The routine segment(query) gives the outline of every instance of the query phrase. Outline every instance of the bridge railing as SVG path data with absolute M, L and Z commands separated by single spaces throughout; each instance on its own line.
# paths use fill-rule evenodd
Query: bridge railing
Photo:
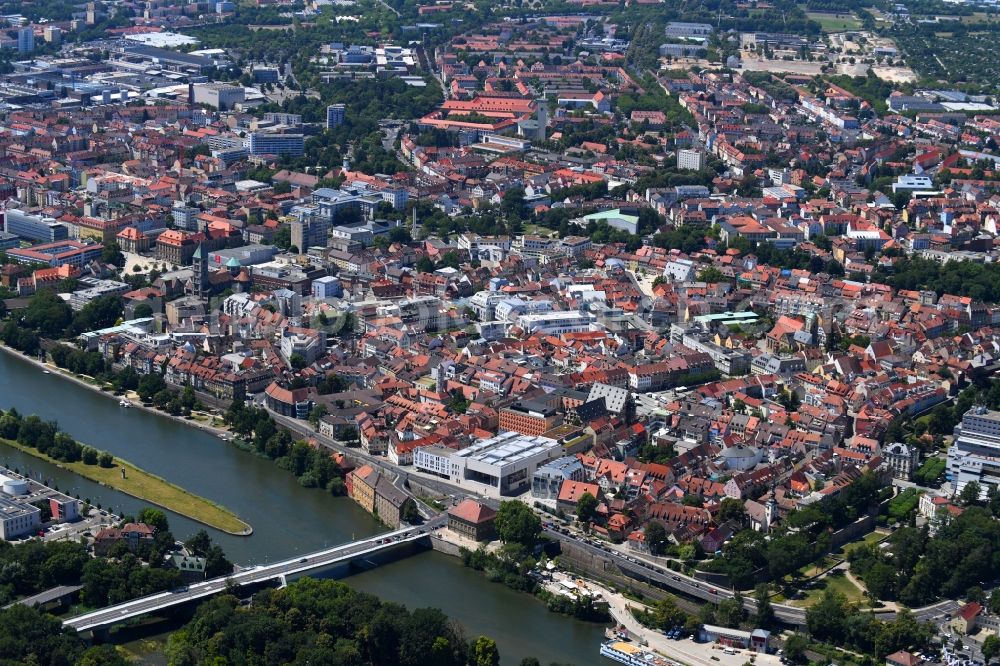
M 231 581 L 238 584 L 267 581 L 284 575 L 297 573 L 328 564 L 331 557 L 366 544 L 371 547 L 350 554 L 360 555 L 379 550 L 381 546 L 390 546 L 416 536 L 420 536 L 421 526 L 412 526 L 364 539 L 267 565 L 245 569 L 237 573 L 194 583 L 182 589 L 160 592 L 110 606 L 65 620 L 64 626 L 76 628 L 90 628 L 152 612 L 174 605 L 218 593 L 218 582 Z M 148 607 L 144 606 L 155 599 L 162 599 L 163 603 Z

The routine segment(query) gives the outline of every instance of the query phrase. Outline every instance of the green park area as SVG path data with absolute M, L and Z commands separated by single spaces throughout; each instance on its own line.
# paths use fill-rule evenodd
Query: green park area
M 864 591 L 840 570 L 836 570 L 811 583 L 803 598 L 791 601 L 793 605 L 808 607 L 813 605 L 820 601 L 826 591 L 830 591 L 834 593 L 843 595 L 849 602 L 861 604 L 865 602 L 866 598 Z
M 807 18 L 819 24 L 824 33 L 832 33 L 859 30 L 861 27 L 861 22 L 850 12 L 839 13 L 825 12 L 807 12 Z
M 843 548 L 844 554 L 849 556 L 853 551 L 871 544 L 878 543 L 886 539 L 887 535 L 885 532 L 874 531 L 869 533 L 859 540 L 846 544 Z
M 10 439 L 0 439 L 0 443 L 73 472 L 85 478 L 137 498 L 147 501 L 216 529 L 235 535 L 249 535 L 252 531 L 251 527 L 232 512 L 204 498 L 190 492 L 115 456 L 110 467 L 97 464 L 87 464 L 81 461 L 70 462 L 58 460 L 34 448 Z M 122 471 L 123 466 L 126 471 L 123 478 Z

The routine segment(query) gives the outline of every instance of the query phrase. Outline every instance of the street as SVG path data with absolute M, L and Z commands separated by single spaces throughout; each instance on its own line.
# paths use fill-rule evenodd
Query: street
M 693 598 L 714 603 L 732 596 L 732 591 L 680 573 L 668 570 L 660 563 L 643 554 L 635 553 L 624 554 L 613 550 L 610 544 L 602 543 L 596 545 L 581 535 L 561 532 L 553 528 L 545 528 L 546 535 L 560 541 L 572 540 L 579 546 L 616 564 L 628 576 L 638 578 L 644 578 Z M 437 491 L 443 496 L 471 497 L 480 501 L 484 500 L 459 486 L 437 478 L 416 474 L 383 458 L 367 454 L 357 448 L 352 448 L 318 434 L 305 422 L 270 412 L 277 422 L 302 435 L 314 438 L 327 448 L 356 457 L 395 474 L 401 482 L 405 482 L 411 475 L 418 476 L 421 484 Z M 932 621 L 942 617 L 959 606 L 958 601 L 945 600 L 921 608 L 911 609 L 914 616 L 920 621 Z M 806 608 L 782 604 L 772 604 L 776 617 L 783 622 L 796 626 L 804 626 Z M 895 616 L 895 611 L 889 610 L 874 613 L 880 620 L 892 620 Z M 751 612 L 755 607 L 754 601 L 748 598 L 744 602 Z M 493 500 L 485 502 L 494 506 L 498 503 Z M 552 520 L 552 516 L 546 516 L 542 520 Z

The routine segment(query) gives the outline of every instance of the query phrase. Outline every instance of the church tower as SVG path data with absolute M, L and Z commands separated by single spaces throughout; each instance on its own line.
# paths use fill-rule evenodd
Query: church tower
M 193 280 L 194 290 L 194 294 L 201 298 L 205 298 L 209 297 L 210 285 L 208 265 L 209 262 L 208 253 L 203 240 L 199 245 L 192 257 L 194 272 Z

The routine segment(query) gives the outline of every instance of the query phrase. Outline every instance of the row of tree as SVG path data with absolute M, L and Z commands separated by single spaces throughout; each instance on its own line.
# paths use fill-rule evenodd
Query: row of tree
M 281 467 L 293 473 L 304 487 L 321 488 L 335 495 L 343 495 L 346 491 L 343 471 L 332 458 L 328 450 L 313 447 L 301 440 L 296 441 L 287 430 L 281 429 L 266 410 L 247 405 L 240 401 L 234 401 L 224 416 L 226 422 L 235 434 L 243 440 L 244 446 L 256 454 L 274 461 Z
M 81 461 L 88 465 L 98 465 L 108 468 L 114 466 L 114 458 L 110 454 L 79 443 L 69 435 L 59 430 L 55 421 L 45 421 L 36 415 L 23 416 L 13 408 L 5 412 L 0 409 L 0 438 L 10 440 L 34 449 L 45 455 L 63 462 L 76 462 Z

